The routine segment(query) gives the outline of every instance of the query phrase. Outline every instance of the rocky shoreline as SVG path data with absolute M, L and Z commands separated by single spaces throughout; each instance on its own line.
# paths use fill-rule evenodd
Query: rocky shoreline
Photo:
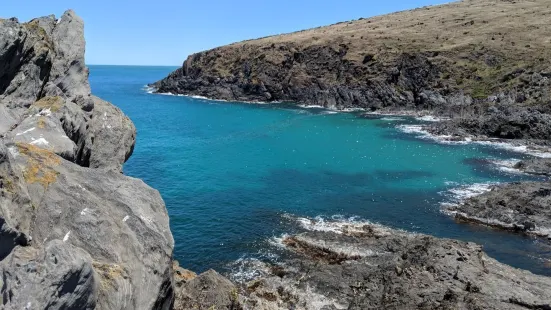
M 187 300 L 194 301 L 178 309 L 206 309 L 213 306 L 218 309 L 443 309 L 546 309 L 551 306 L 551 296 L 548 288 L 551 283 L 551 278 L 536 275 L 502 264 L 487 256 L 479 245 L 404 232 L 373 224 L 349 225 L 337 225 L 333 231 L 312 231 L 284 238 L 283 243 L 286 248 L 300 256 L 279 265 L 267 265 L 262 276 L 250 283 L 234 284 L 212 270 L 190 278 L 180 284 Z
M 460 204 L 446 208 L 445 212 L 453 215 L 459 221 L 476 223 L 511 231 L 518 232 L 541 237 L 551 240 L 551 182 L 546 182 L 526 182 L 503 184 L 492 187 L 489 191 L 478 196 L 472 197 Z

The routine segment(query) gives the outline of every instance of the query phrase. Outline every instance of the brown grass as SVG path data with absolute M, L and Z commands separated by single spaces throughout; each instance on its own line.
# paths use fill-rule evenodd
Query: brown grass
M 498 0 L 465 0 L 443 5 L 427 7 L 322 27 L 286 34 L 235 43 L 211 50 L 217 57 L 208 58 L 209 62 L 204 64 L 203 69 L 224 77 L 235 71 L 245 59 L 256 65 L 267 63 L 277 66 L 284 66 L 290 55 L 310 47 L 322 46 L 331 48 L 336 51 L 346 48 L 344 59 L 357 68 L 366 68 L 364 60 L 369 57 L 382 68 L 395 66 L 397 57 L 404 53 L 429 55 L 430 61 L 441 69 L 446 85 L 465 92 L 476 98 L 482 98 L 503 88 L 514 88 L 518 86 L 518 80 L 503 83 L 501 79 L 505 75 L 519 68 L 536 71 L 549 71 L 551 55 L 551 2 L 547 0 L 524 0 L 520 1 Z M 363 80 L 381 78 L 381 72 L 361 76 Z M 488 60 L 489 56 L 495 58 L 494 63 Z
M 44 116 L 40 116 L 37 122 L 37 124 L 38 128 L 42 129 L 45 128 L 46 123 L 45 122 L 45 118 Z
M 465 0 L 443 5 L 427 7 L 364 19 L 336 24 L 293 33 L 236 43 L 231 46 L 280 44 L 291 43 L 302 45 L 337 45 L 343 43 L 349 45 L 349 56 L 351 60 L 362 61 L 359 57 L 369 52 L 374 53 L 429 51 L 448 51 L 457 50 L 467 46 L 478 45 L 502 50 L 506 54 L 520 56 L 524 59 L 536 58 L 542 54 L 550 55 L 548 49 L 551 45 L 551 2 L 544 0 L 507 1 L 501 0 Z

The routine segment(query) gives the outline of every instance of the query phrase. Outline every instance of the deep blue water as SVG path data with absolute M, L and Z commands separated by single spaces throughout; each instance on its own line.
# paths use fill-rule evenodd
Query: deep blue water
M 440 212 L 440 203 L 450 198 L 442 192 L 465 184 L 526 179 L 523 175 L 505 173 L 480 159 L 498 159 L 523 158 L 523 155 L 478 145 L 443 145 L 422 140 L 396 129 L 395 125 L 415 123 L 412 119 L 393 121 L 365 118 L 353 113 L 330 114 L 320 109 L 303 109 L 285 105 L 258 105 L 216 102 L 193 98 L 147 94 L 144 85 L 162 78 L 176 68 L 161 67 L 91 66 L 90 82 L 94 93 L 120 107 L 134 122 L 138 130 L 138 139 L 134 154 L 125 166 L 125 174 L 142 179 L 160 192 L 167 205 L 176 246 L 175 255 L 182 266 L 197 271 L 213 268 L 229 272 L 231 264 L 240 258 L 269 256 L 278 251 L 269 241 L 272 237 L 301 230 L 293 217 L 340 216 L 355 217 L 406 230 L 476 242 L 483 245 L 489 255 L 508 264 L 551 276 L 551 269 L 544 263 L 551 255 L 550 247 L 537 239 L 472 225 L 458 224 Z

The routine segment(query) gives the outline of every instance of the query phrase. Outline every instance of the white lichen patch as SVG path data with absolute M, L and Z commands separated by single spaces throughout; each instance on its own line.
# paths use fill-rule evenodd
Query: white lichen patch
M 65 236 L 64 235 L 63 242 L 64 242 L 68 241 L 71 231 L 68 231 Z

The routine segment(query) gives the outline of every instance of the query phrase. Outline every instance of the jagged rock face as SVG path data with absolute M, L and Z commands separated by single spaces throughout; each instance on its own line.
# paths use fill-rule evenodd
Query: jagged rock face
M 431 63 L 426 55 L 405 53 L 390 60 L 388 64 L 358 65 L 346 59 L 347 51 L 346 45 L 338 49 L 328 46 L 314 46 L 301 48 L 291 42 L 273 51 L 271 57 L 279 59 L 280 63 L 274 63 L 261 56 L 268 52 L 255 46 L 243 46 L 246 54 L 251 54 L 250 59 L 238 57 L 243 53 L 242 49 L 226 47 L 192 55 L 185 62 L 183 67 L 162 80 L 154 84 L 158 91 L 182 94 L 191 94 L 227 100 L 256 101 L 289 101 L 338 109 L 349 108 L 360 108 L 374 110 L 385 108 L 434 108 L 442 102 L 429 102 L 421 98 L 421 91 L 434 83 L 440 73 L 438 68 Z M 223 77 L 217 75 L 217 69 L 210 67 L 217 62 L 234 58 L 236 63 L 228 64 L 230 75 Z M 438 101 L 447 102 L 445 98 L 438 96 Z
M 135 141 L 135 127 L 120 110 L 92 96 L 88 80 L 88 70 L 84 62 L 85 46 L 83 21 L 73 11 L 68 11 L 58 21 L 52 16 L 35 19 L 22 25 L 13 19 L 0 21 L 0 44 L 3 48 L 0 52 L 0 66 L 4 67 L 0 74 L 0 133 L 12 137 L 17 136 L 17 141 L 40 144 L 69 160 L 86 167 L 101 168 L 120 170 L 132 152 Z M 98 109 L 94 109 L 95 102 L 99 105 Z
M 431 126 L 430 131 L 437 135 L 453 135 L 461 137 L 470 136 L 487 137 L 491 137 L 503 139 L 519 139 L 530 140 L 542 145 L 549 145 L 551 142 L 551 114 L 549 114 L 549 105 L 541 105 L 526 107 L 511 105 L 499 105 L 491 108 L 477 116 L 461 117 L 456 118 L 447 122 L 438 123 Z
M 91 95 L 87 69 L 84 64 L 83 21 L 69 10 L 57 21 L 54 16 L 39 18 L 23 25 L 13 20 L 0 20 L 0 81 L 0 304 L 2 309 L 169 309 L 173 302 L 172 254 L 174 243 L 169 227 L 167 212 L 159 193 L 140 181 L 121 174 L 122 166 L 132 153 L 136 134 L 135 126 L 120 110 L 109 103 Z

